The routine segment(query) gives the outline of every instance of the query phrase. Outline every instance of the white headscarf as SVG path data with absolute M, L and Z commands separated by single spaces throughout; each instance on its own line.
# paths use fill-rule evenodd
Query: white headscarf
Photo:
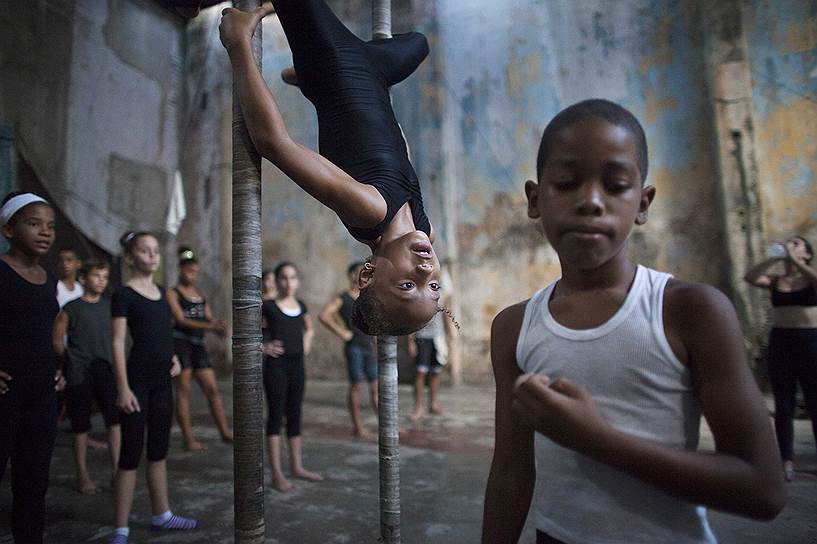
M 39 202 L 48 205 L 48 202 L 40 196 L 30 193 L 25 193 L 13 197 L 6 202 L 0 209 L 0 225 L 6 225 L 13 216 L 22 208 L 30 204 Z

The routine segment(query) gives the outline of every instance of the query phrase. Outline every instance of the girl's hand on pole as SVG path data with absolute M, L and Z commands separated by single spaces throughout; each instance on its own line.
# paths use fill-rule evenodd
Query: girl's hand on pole
M 222 12 L 222 19 L 219 28 L 221 42 L 228 52 L 236 45 L 249 43 L 257 26 L 264 16 L 274 12 L 271 2 L 266 2 L 261 6 L 250 12 L 246 12 L 233 8 L 225 8 Z
M 172 360 L 170 369 L 170 373 L 171 377 L 177 377 L 181 372 L 181 365 L 178 358 L 174 353 Z
M 132 391 L 128 388 L 119 392 L 116 405 L 121 410 L 127 414 L 131 414 L 135 412 L 140 412 L 140 407 L 138 401 Z
M 10 388 L 8 382 L 12 381 L 12 377 L 7 373 L 3 371 L 0 371 L 0 395 L 7 393 Z

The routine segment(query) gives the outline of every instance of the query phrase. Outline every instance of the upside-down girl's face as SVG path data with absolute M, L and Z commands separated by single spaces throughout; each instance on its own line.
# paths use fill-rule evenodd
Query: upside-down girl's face
M 296 292 L 299 286 L 299 279 L 297 271 L 293 266 L 285 266 L 276 277 L 276 287 L 280 296 L 293 296 Z
M 34 203 L 24 207 L 17 212 L 10 223 L 3 226 L 3 234 L 9 240 L 10 245 L 30 257 L 38 257 L 48 252 L 55 239 L 55 218 L 53 210 L 50 206 L 40 203 Z
M 374 268 L 373 281 L 360 286 L 374 288 L 374 294 L 386 307 L 387 314 L 400 316 L 401 321 L 407 324 L 420 325 L 429 321 L 437 311 L 440 294 L 440 267 L 439 262 L 427 235 L 420 231 L 414 231 L 382 246 L 372 260 Z
M 624 256 L 623 252 L 632 227 L 646 222 L 648 208 L 656 191 L 650 186 L 643 187 L 638 164 L 636 139 L 629 130 L 600 119 L 591 117 L 580 120 L 558 132 L 552 137 L 550 154 L 543 167 L 539 183 L 527 182 L 526 187 L 529 203 L 528 216 L 540 219 L 547 238 L 559 256 L 562 265 L 581 270 L 593 270 L 619 256 Z
M 134 245 L 129 255 L 130 261 L 135 269 L 144 274 L 152 274 L 158 269 L 161 261 L 160 249 L 158 240 L 153 235 L 141 235 L 135 240 Z

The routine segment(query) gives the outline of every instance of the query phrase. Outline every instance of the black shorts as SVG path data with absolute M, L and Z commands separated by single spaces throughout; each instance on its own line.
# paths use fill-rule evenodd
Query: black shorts
M 208 355 L 204 344 L 193 343 L 187 340 L 178 338 L 174 338 L 174 351 L 179 359 L 183 369 L 191 368 L 197 370 L 211 368 Z
M 66 393 L 67 407 L 73 433 L 84 433 L 91 429 L 90 418 L 94 400 L 102 413 L 106 428 L 119 423 L 119 411 L 116 406 L 117 390 L 114 376 L 109 363 L 103 360 L 98 359 L 93 361 L 85 371 L 83 381 L 67 388 Z
M 442 372 L 443 366 L 441 362 L 436 348 L 434 344 L 434 339 L 426 338 L 416 338 L 417 349 L 416 366 L 416 372 L 422 374 L 438 374 Z

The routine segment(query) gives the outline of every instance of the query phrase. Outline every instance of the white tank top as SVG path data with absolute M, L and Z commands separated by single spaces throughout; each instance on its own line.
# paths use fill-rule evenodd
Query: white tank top
M 548 304 L 556 282 L 536 293 L 527 304 L 516 350 L 517 364 L 523 372 L 545 374 L 552 380 L 564 377 L 586 388 L 606 421 L 617 430 L 676 449 L 696 450 L 699 438 L 700 408 L 694 393 L 688 368 L 676 358 L 667 340 L 663 326 L 662 309 L 664 288 L 670 275 L 639 266 L 632 285 L 621 307 L 607 322 L 593 329 L 573 330 L 558 324 L 550 313 Z M 704 508 L 668 494 L 636 478 L 558 445 L 539 433 L 535 433 L 536 482 L 534 507 L 536 528 L 566 543 L 606 544 L 611 543 L 715 543 L 716 539 L 708 524 Z

